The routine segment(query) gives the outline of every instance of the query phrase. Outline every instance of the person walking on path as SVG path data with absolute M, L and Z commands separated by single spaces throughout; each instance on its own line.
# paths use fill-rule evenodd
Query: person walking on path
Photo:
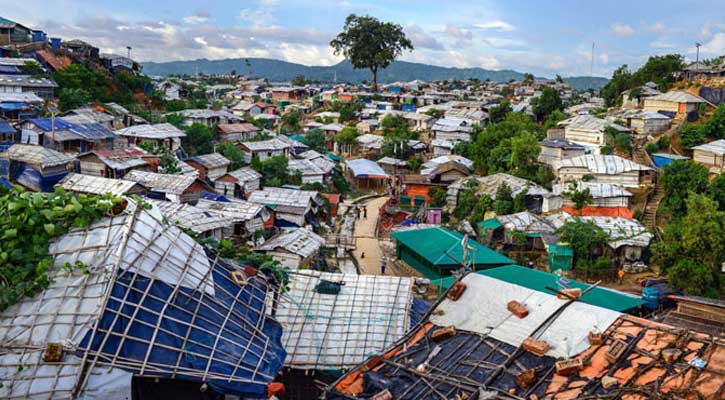
M 363 218 L 366 219 L 367 219 L 367 209 L 365 206 L 363 209 Z
M 381 275 L 385 275 L 386 263 L 387 262 L 383 259 L 381 262 Z

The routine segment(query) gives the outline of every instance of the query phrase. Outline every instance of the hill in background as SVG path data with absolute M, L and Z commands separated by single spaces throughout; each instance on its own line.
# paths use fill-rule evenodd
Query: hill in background
M 212 60 L 204 59 L 158 63 L 154 62 L 143 63 L 144 72 L 149 75 L 193 74 L 197 72 L 213 74 L 227 74 L 234 70 L 240 75 L 249 75 L 268 79 L 272 81 L 289 81 L 299 75 L 304 75 L 306 79 L 324 82 L 347 82 L 359 83 L 370 79 L 369 70 L 355 70 L 347 60 L 332 66 L 308 66 L 279 60 L 259 58 L 235 59 Z M 496 82 L 504 82 L 523 79 L 523 73 L 511 70 L 489 70 L 481 68 L 460 68 L 444 67 L 401 61 L 396 61 L 387 68 L 378 72 L 378 83 L 388 83 L 398 81 L 411 81 L 417 79 L 425 81 L 476 78 L 482 80 L 489 79 Z M 565 82 L 570 83 L 574 89 L 581 90 L 593 89 L 598 90 L 607 83 L 609 79 L 598 77 L 564 77 Z

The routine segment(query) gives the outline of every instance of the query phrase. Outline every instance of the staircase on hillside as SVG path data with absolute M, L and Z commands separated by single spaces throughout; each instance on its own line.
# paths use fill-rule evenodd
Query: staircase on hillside
M 650 166 L 648 167 L 653 167 L 652 160 L 643 147 L 635 147 L 632 153 L 632 157 L 633 161 L 641 165 Z
M 645 225 L 650 228 L 656 229 L 657 209 L 665 194 L 664 190 L 661 185 L 657 184 L 654 191 L 651 195 L 646 204 L 644 212 L 643 221 Z

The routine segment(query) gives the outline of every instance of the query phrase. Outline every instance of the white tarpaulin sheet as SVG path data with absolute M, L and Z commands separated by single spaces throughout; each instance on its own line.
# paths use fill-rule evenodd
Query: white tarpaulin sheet
M 71 398 L 74 389 L 81 374 L 81 358 L 68 354 L 64 355 L 62 363 L 44 363 L 41 359 L 43 350 L 23 354 L 9 353 L 0 356 L 0 379 L 3 384 L 0 388 L 0 399 L 46 399 Z M 132 374 L 117 368 L 102 367 L 99 363 L 99 368 L 93 368 L 89 375 L 83 391 L 78 395 L 77 399 L 128 400 L 132 399 Z
M 462 280 L 468 287 L 458 301 L 444 300 L 431 315 L 430 321 L 439 326 L 453 325 L 458 329 L 485 334 L 514 346 L 519 346 L 528 337 L 551 315 L 566 302 L 550 295 L 492 278 L 476 274 L 470 274 Z M 579 302 L 575 302 L 567 307 L 550 325 L 538 339 L 546 342 L 552 347 L 546 354 L 553 357 L 569 358 L 589 348 L 588 335 L 591 330 L 603 331 L 621 315 L 617 312 Z M 529 315 L 521 320 L 507 310 L 507 303 L 513 299 L 525 305 L 529 311 Z

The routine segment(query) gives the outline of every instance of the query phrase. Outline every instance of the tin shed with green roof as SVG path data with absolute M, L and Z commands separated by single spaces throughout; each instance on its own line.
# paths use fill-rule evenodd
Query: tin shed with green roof
M 510 265 L 501 267 L 484 270 L 476 273 L 541 292 L 554 295 L 551 290 L 546 289 L 547 286 L 556 289 L 560 289 L 559 281 L 560 277 L 555 274 L 516 265 Z M 620 312 L 625 312 L 635 310 L 644 303 L 641 297 L 602 287 L 596 287 L 581 297 L 580 302 Z M 442 279 L 430 282 L 432 285 L 441 286 L 444 291 L 455 281 L 455 277 L 447 277 Z M 572 288 L 580 288 L 584 291 L 591 286 L 587 284 L 569 279 L 567 279 L 567 285 Z
M 391 237 L 395 240 L 397 257 L 407 263 L 427 278 L 436 279 L 450 275 L 451 271 L 461 268 L 459 261 L 463 259 L 463 252 L 462 243 L 463 237 L 460 233 L 437 227 L 400 231 L 391 233 Z M 494 251 L 470 238 L 468 244 L 468 260 L 474 270 L 479 270 L 512 264 L 514 261 Z

